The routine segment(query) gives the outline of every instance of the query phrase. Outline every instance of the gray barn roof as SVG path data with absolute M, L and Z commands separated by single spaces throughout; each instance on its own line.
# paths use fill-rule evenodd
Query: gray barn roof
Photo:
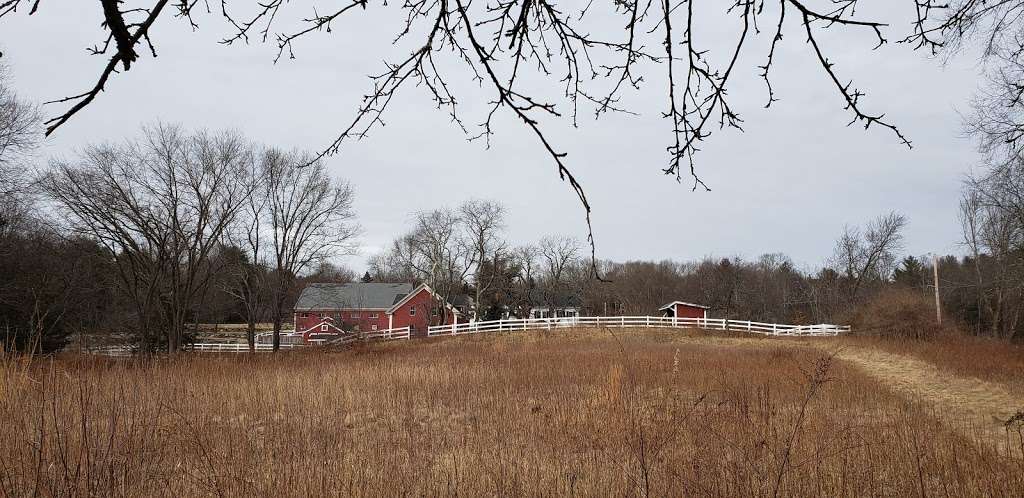
M 326 309 L 376 309 L 387 310 L 415 289 L 411 283 L 396 283 L 358 282 L 344 284 L 328 283 L 317 283 L 308 285 L 301 293 L 295 305 L 295 310 Z

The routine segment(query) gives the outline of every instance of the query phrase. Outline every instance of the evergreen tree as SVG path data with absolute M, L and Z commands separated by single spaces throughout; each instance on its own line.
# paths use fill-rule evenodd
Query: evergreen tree
M 926 269 L 919 259 L 912 256 L 908 256 L 902 260 L 900 265 L 894 272 L 894 281 L 898 284 L 913 288 L 920 288 L 925 278 Z

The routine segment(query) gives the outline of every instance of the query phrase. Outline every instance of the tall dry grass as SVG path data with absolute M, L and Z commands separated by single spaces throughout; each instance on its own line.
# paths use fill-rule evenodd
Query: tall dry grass
M 1003 340 L 959 334 L 938 336 L 929 340 L 912 340 L 871 337 L 846 337 L 839 340 L 844 344 L 869 347 L 918 358 L 952 374 L 998 383 L 1019 394 L 1024 394 L 1024 345 L 1011 343 Z
M 692 340 L 665 333 L 560 333 L 484 337 L 374 346 L 352 351 L 249 356 L 192 356 L 138 363 L 70 357 L 25 364 L 9 357 L 0 363 L 0 487 L 6 495 L 77 496 L 479 495 L 918 496 L 1012 496 L 1024 489 L 1022 454 L 1008 454 L 974 436 L 968 424 L 958 428 L 940 423 L 932 408 L 901 398 L 854 369 L 811 350 L 776 341 Z

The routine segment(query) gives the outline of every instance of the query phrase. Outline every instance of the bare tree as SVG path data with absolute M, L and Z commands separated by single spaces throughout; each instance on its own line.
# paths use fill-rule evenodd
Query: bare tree
M 854 301 L 866 279 L 888 280 L 896 260 L 896 252 L 902 248 L 902 231 L 906 224 L 906 218 L 901 214 L 893 212 L 876 218 L 868 223 L 862 231 L 856 228 L 846 227 L 843 234 L 837 242 L 833 262 L 839 271 L 843 272 L 850 284 L 849 298 Z
M 43 182 L 44 191 L 64 210 L 69 229 L 100 242 L 118 262 L 117 267 L 123 289 L 135 307 L 144 348 L 156 347 L 153 331 L 161 331 L 168 351 L 174 353 L 181 348 L 187 320 L 207 286 L 211 275 L 208 266 L 210 255 L 220 244 L 226 231 L 253 190 L 250 147 L 241 137 L 227 133 L 216 135 L 201 133 L 189 135 L 175 126 L 158 125 L 144 129 L 144 139 L 118 146 L 112 144 L 91 146 L 74 162 L 55 161 Z
M 223 290 L 241 304 L 245 312 L 246 324 L 246 337 L 250 352 L 255 353 L 256 349 L 255 329 L 257 321 L 266 315 L 269 287 L 268 243 L 264 220 L 269 200 L 268 189 L 258 183 L 247 201 L 244 209 L 240 210 L 231 230 L 227 232 L 228 240 L 240 249 L 241 255 L 233 260 L 227 271 L 231 274 L 226 281 Z
M 355 192 L 349 183 L 330 177 L 323 162 L 300 153 L 285 153 L 273 149 L 263 152 L 260 163 L 260 175 L 263 180 L 267 202 L 264 215 L 271 253 L 270 258 L 274 275 L 271 293 L 271 312 L 273 324 L 273 347 L 276 352 L 280 346 L 280 334 L 288 302 L 294 292 L 298 275 L 332 256 L 355 253 L 354 243 L 359 231 L 352 206 Z
M 368 260 L 368 270 L 373 281 L 382 282 L 413 282 L 417 277 L 414 270 L 405 263 L 401 255 L 392 248 L 392 250 L 380 252 L 371 256 Z
M 537 285 L 537 279 L 539 275 L 539 249 L 532 245 L 526 245 L 515 248 L 511 253 L 511 259 L 520 271 L 512 284 L 513 296 L 511 310 L 517 317 L 527 318 L 532 304 L 532 294 Z
M 6 175 L 13 174 L 6 169 L 15 161 L 22 160 L 36 149 L 42 137 L 41 115 L 37 106 L 19 97 L 11 87 L 8 70 L 4 65 L 0 64 L 0 166 L 0 170 L 4 175 L 0 180 L 6 182 L 12 179 Z
M 1024 55 L 1024 0 L 979 1 L 975 0 L 916 0 L 919 13 L 914 35 L 907 39 L 920 47 L 927 47 L 934 53 L 945 52 L 949 54 L 955 53 L 972 41 L 977 41 L 982 49 L 981 67 L 984 74 L 984 84 L 972 102 L 973 112 L 966 117 L 967 131 L 977 139 L 981 150 L 991 162 L 1002 163 L 1015 160 L 1024 150 Z
M 961 203 L 961 220 L 965 241 L 974 255 L 975 281 L 978 305 L 978 327 L 982 327 L 986 322 L 983 312 L 988 314 L 987 327 L 994 336 L 1013 337 L 1017 332 L 1019 317 L 1024 307 L 1024 248 L 1024 167 L 1019 160 L 1004 162 L 989 162 L 986 169 L 966 181 L 964 197 Z
M 317 282 L 338 283 L 342 284 L 354 282 L 356 279 L 356 273 L 350 268 L 346 266 L 337 264 L 330 261 L 325 260 L 320 262 L 312 272 L 303 278 L 304 282 Z
M 425 212 L 417 213 L 414 218 L 414 227 L 412 231 L 394 242 L 391 250 L 394 258 L 399 261 L 401 266 L 412 270 L 420 281 L 427 283 L 446 302 L 450 302 L 454 295 L 461 290 L 472 267 L 473 253 L 465 238 L 462 218 L 459 212 L 446 208 Z M 438 316 L 445 316 L 438 309 Z
M 541 287 L 543 291 L 544 304 L 554 313 L 555 308 L 566 305 L 572 293 L 573 272 L 574 268 L 579 266 L 580 250 L 578 240 L 572 237 L 560 236 L 548 236 L 541 239 L 538 248 L 543 270 L 543 282 Z
M 41 128 L 41 115 L 36 106 L 20 98 L 11 88 L 6 67 L 0 64 L 0 236 L 7 232 L 28 215 L 30 202 L 26 195 L 28 185 L 27 170 L 23 164 L 34 151 L 42 137 Z
M 505 248 L 505 243 L 501 236 L 504 226 L 505 208 L 499 202 L 479 200 L 470 200 L 460 206 L 461 221 L 466 233 L 465 238 L 471 252 L 471 262 L 474 268 L 474 313 L 477 318 L 482 315 L 482 295 L 488 291 L 494 283 L 494 279 L 499 276 L 499 271 L 483 272 L 487 261 L 496 262 Z
M 859 228 L 845 225 L 841 237 L 837 240 L 834 252 L 834 265 L 850 282 L 855 279 L 863 264 L 863 258 L 865 250 Z

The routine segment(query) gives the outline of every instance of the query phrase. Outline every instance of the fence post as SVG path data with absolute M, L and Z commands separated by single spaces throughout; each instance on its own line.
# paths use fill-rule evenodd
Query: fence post
M 650 316 L 647 316 L 646 319 L 646 327 L 649 328 L 650 328 Z
M 452 327 L 452 334 L 455 335 L 456 333 L 456 324 L 453 320 Z
M 773 335 L 778 335 L 777 324 L 773 323 L 772 325 L 772 329 Z

